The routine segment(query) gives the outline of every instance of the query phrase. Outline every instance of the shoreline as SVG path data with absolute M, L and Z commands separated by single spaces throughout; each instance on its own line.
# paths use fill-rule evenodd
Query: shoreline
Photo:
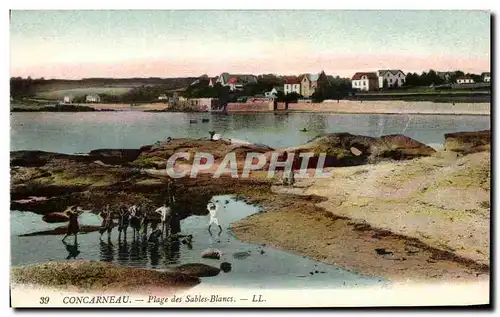
M 121 112 L 176 113 L 208 113 L 213 114 L 252 113 L 271 113 L 278 114 L 301 113 L 336 114 L 364 114 L 371 115 L 375 114 L 396 115 L 456 115 L 491 116 L 491 102 L 465 103 L 437 103 L 426 101 L 418 101 L 414 102 L 401 100 L 374 101 L 342 100 L 338 102 L 326 101 L 322 103 L 290 103 L 286 110 L 284 103 L 278 103 L 278 108 L 273 110 L 273 102 L 263 102 L 229 103 L 226 108 L 225 112 L 196 111 L 192 109 L 189 111 L 170 111 L 168 103 L 146 103 L 139 105 L 132 106 L 129 104 L 102 104 L 90 103 L 78 105 L 67 105 L 68 108 L 79 106 L 83 108 L 94 109 L 93 112 L 104 112 L 108 111 Z M 16 106 L 11 105 L 11 112 L 38 112 L 42 110 L 45 112 L 53 112 L 48 109 L 52 106 L 24 106 L 20 104 Z M 72 112 L 71 109 L 64 109 L 60 112 Z M 58 112 L 54 107 L 54 112 Z
M 302 113 L 328 114 L 334 114 L 357 115 L 425 115 L 432 116 L 436 115 L 457 116 L 491 116 L 491 113 L 444 113 L 446 112 L 440 113 L 418 112 L 350 112 L 328 111 L 318 111 L 296 110 L 290 110 L 286 111 L 281 110 L 277 111 L 241 111 L 229 112 L 229 114 L 266 114 L 273 113 L 279 115 L 279 114 Z
M 326 115 L 331 114 L 358 115 L 411 115 L 434 116 L 438 115 L 443 116 L 486 116 L 490 117 L 492 113 L 454 113 L 438 112 L 434 113 L 426 112 L 353 112 L 331 111 L 315 111 L 299 110 L 277 111 L 237 111 L 225 113 L 221 112 L 186 111 L 166 111 L 153 109 L 139 110 L 117 110 L 110 108 L 111 109 L 106 109 L 91 111 L 64 111 L 32 110 L 21 110 L 15 109 L 13 112 L 11 109 L 10 113 L 37 113 L 35 112 L 44 113 L 70 113 L 89 112 L 93 113 L 110 112 L 135 112 L 158 113 L 197 113 L 220 114 L 228 115 L 235 114 L 265 114 L 286 115 L 292 113 L 309 113 L 322 114 Z

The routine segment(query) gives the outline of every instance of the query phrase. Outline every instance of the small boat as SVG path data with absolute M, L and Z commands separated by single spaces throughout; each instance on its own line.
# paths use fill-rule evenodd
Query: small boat
M 193 119 L 190 119 L 190 124 L 195 123 L 197 123 L 197 120 Z
M 299 131 L 301 132 L 307 132 L 307 130 L 308 129 L 304 128 Z
M 203 118 L 202 121 L 204 123 L 209 122 L 209 119 L 207 118 Z

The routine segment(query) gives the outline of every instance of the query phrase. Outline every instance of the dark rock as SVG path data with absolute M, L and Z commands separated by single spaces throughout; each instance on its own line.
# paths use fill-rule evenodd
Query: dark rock
M 106 164 L 121 164 L 134 161 L 140 155 L 141 151 L 140 149 L 97 149 L 89 152 L 89 156 L 94 158 L 95 160 L 99 160 Z
M 311 152 L 316 155 L 309 160 L 309 168 L 316 168 L 320 154 L 325 152 L 326 156 L 324 166 L 327 167 L 361 165 L 361 164 L 374 163 L 379 161 L 391 159 L 396 160 L 411 159 L 417 157 L 432 155 L 436 150 L 424 144 L 403 135 L 388 135 L 377 138 L 360 135 L 355 135 L 348 133 L 331 133 L 326 135 L 318 137 L 303 145 L 291 148 L 284 149 L 282 151 L 293 152 L 297 155 L 304 152 Z M 301 164 L 300 158 L 293 164 L 298 168 Z
M 444 147 L 445 151 L 451 151 L 460 153 L 464 154 L 468 154 L 483 151 L 490 151 L 491 145 L 491 130 L 483 130 L 485 131 L 467 132 L 461 132 L 451 133 L 445 134 L 445 142 Z
M 375 249 L 375 250 L 378 255 L 391 255 L 394 253 L 390 251 L 385 251 L 387 250 L 382 248 L 379 248 Z
M 426 145 L 413 139 L 403 135 L 387 135 L 379 138 L 379 141 L 375 147 L 376 151 L 372 152 L 373 159 L 377 160 L 377 157 L 384 158 L 389 158 L 397 160 L 408 159 L 425 156 L 429 156 L 436 152 L 433 148 Z
M 233 257 L 236 259 L 244 259 L 250 256 L 250 252 L 244 251 L 240 252 L 237 252 L 233 254 Z
M 190 264 L 186 264 L 176 267 L 175 270 L 176 272 L 181 273 L 188 275 L 200 277 L 212 277 L 217 275 L 220 273 L 221 269 L 208 265 L 200 263 L 188 263 Z
M 43 216 L 42 219 L 44 221 L 48 223 L 52 223 L 67 222 L 69 221 L 69 218 L 67 214 L 62 212 L 51 212 L 53 213 L 48 213 Z
M 231 271 L 232 267 L 230 263 L 228 262 L 222 262 L 220 266 L 220 269 L 225 273 L 227 273 Z

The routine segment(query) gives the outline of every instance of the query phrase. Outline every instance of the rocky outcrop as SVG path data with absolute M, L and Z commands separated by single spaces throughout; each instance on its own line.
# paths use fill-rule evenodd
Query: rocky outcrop
M 314 157 L 310 159 L 310 163 L 309 167 L 316 167 L 320 153 L 326 153 L 326 158 L 324 166 L 350 166 L 376 162 L 389 159 L 395 160 L 410 159 L 419 157 L 432 155 L 436 150 L 424 144 L 403 135 L 387 135 L 378 138 L 347 133 L 333 133 L 318 137 L 303 145 L 282 150 L 290 153 L 294 152 L 296 155 L 307 152 L 314 153 Z M 300 167 L 300 161 L 295 166 Z
M 11 268 L 11 282 L 15 283 L 53 287 L 59 289 L 65 289 L 69 287 L 76 288 L 81 291 L 116 292 L 147 292 L 148 289 L 154 289 L 173 290 L 190 288 L 200 283 L 199 277 L 173 272 L 164 272 L 148 269 L 125 267 L 110 263 L 98 261 L 76 260 L 74 261 L 57 261 Z
M 176 272 L 188 275 L 200 277 L 212 277 L 217 275 L 220 273 L 221 269 L 209 265 L 198 263 L 189 263 L 187 264 L 181 265 L 175 268 L 175 272 Z
M 451 133 L 445 134 L 445 142 L 444 147 L 445 151 L 451 151 L 460 153 L 467 154 L 484 151 L 490 151 L 491 145 L 491 130 L 483 130 L 485 131 L 467 132 L 461 132 Z
M 381 158 L 388 158 L 398 160 L 410 159 L 418 157 L 430 156 L 436 152 L 433 148 L 404 135 L 399 135 L 388 135 L 378 138 L 373 147 L 373 151 L 371 157 L 372 160 L 376 161 Z
M 187 163 L 192 163 L 196 153 L 210 153 L 214 158 L 214 162 L 220 162 L 229 152 L 234 152 L 238 161 L 245 159 L 247 153 L 251 152 L 256 153 L 266 153 L 274 149 L 265 145 L 251 144 L 235 144 L 228 140 L 221 139 L 219 140 L 197 139 L 199 140 L 191 139 L 181 138 L 179 139 L 173 139 L 157 143 L 148 148 L 141 148 L 141 154 L 129 165 L 145 168 L 165 169 L 168 158 L 176 153 L 186 152 L 190 154 L 190 158 L 187 160 L 181 159 Z
M 214 156 L 214 171 L 228 153 L 235 153 L 240 174 L 245 159 L 248 153 L 260 153 L 267 157 L 267 162 L 261 169 L 268 168 L 270 155 L 276 150 L 264 145 L 233 142 L 229 140 L 187 139 L 172 139 L 135 149 L 98 149 L 84 155 L 73 155 L 36 151 L 19 151 L 11 152 L 11 210 L 32 211 L 42 214 L 64 211 L 67 206 L 74 205 L 87 209 L 98 211 L 108 204 L 112 210 L 122 205 L 145 204 L 146 208 L 158 207 L 166 201 L 168 184 L 174 181 L 179 189 L 176 195 L 176 210 L 181 217 L 192 214 L 207 215 L 206 203 L 213 195 L 233 193 L 253 187 L 270 186 L 271 180 L 258 176 L 246 179 L 232 179 L 228 173 L 219 178 L 213 178 L 212 170 L 195 178 L 186 177 L 173 180 L 163 170 L 169 157 L 177 152 L 187 152 L 192 154 L 190 160 L 181 164 L 181 168 L 189 169 L 195 153 L 205 152 Z M 309 167 L 315 167 L 320 153 L 328 154 L 324 166 L 346 166 L 370 163 L 385 159 L 403 159 L 431 155 L 435 150 L 410 138 L 398 135 L 375 138 L 345 133 L 333 133 L 315 139 L 304 145 L 284 150 L 298 154 L 302 152 L 312 152 L 317 155 L 311 159 Z M 46 200 L 25 200 L 32 196 L 47 197 Z M 300 168 L 301 162 L 295 167 Z

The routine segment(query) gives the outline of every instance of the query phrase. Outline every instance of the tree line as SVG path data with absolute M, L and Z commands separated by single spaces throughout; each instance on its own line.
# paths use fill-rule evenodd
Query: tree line
M 465 73 L 459 70 L 456 71 L 439 73 L 431 69 L 432 70 L 422 72 L 421 74 L 408 72 L 406 75 L 406 80 L 404 86 L 410 86 L 414 87 L 423 86 L 436 86 L 446 84 L 451 84 L 456 83 L 457 79 L 462 76 L 468 76 L 472 78 L 476 84 L 484 81 L 481 75 L 470 73 Z

